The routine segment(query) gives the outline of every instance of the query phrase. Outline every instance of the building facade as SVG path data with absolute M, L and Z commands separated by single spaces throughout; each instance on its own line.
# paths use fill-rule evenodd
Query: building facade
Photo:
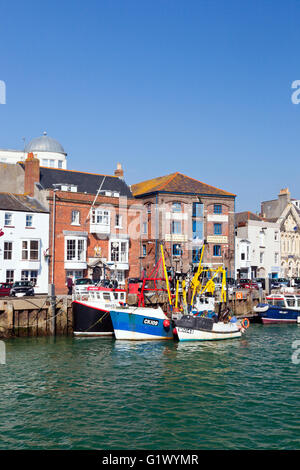
M 49 248 L 49 213 L 39 202 L 30 197 L 0 192 L 0 282 L 12 282 L 23 280 L 29 280 L 34 284 L 36 293 L 48 293 L 48 260 L 47 251 Z
M 266 220 L 278 222 L 280 228 L 281 250 L 281 260 L 280 267 L 281 277 L 289 278 L 296 277 L 300 277 L 300 212 L 296 203 L 299 201 L 291 199 L 288 187 L 280 191 L 277 199 L 269 201 L 265 201 L 261 203 L 261 214 Z
M 202 246 L 205 241 L 205 246 L 203 262 L 207 267 L 216 268 L 222 265 L 226 267 L 228 276 L 234 276 L 234 217 L 235 195 L 196 180 L 180 173 L 172 174 L 146 181 L 130 186 L 133 194 L 144 206 L 141 237 L 142 251 L 141 265 L 144 272 L 149 273 L 160 257 L 160 244 L 162 243 L 165 249 L 168 268 L 173 271 L 187 272 L 191 268 L 198 266 Z
M 235 243 L 235 255 L 236 279 L 275 278 L 279 277 L 280 271 L 280 256 L 281 252 L 280 235 L 280 227 L 279 223 L 264 220 L 259 216 L 250 212 L 242 212 L 235 215 L 236 234 Z
M 19 162 L 23 162 L 26 160 L 28 153 L 33 153 L 35 157 L 40 160 L 40 165 L 46 167 L 66 169 L 67 167 L 67 154 L 61 144 L 56 140 L 48 136 L 45 131 L 42 136 L 32 139 L 24 148 L 24 150 L 18 150 L 0 149 L 0 162 L 11 164 L 15 164 Z

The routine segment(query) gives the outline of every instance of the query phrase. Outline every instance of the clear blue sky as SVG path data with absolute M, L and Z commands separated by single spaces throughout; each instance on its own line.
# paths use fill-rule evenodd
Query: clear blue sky
M 122 164 L 129 184 L 153 177 L 179 171 L 205 182 L 237 194 L 237 210 L 260 210 L 260 201 L 275 198 L 281 188 L 289 186 L 293 197 L 299 198 L 300 106 L 291 103 L 292 82 L 300 78 L 300 0 L 294 0 L 89 0 L 19 0 L 0 0 L 0 79 L 7 83 L 7 105 L 0 105 L 0 148 L 22 148 L 22 136 L 29 140 L 45 131 L 61 142 L 69 155 L 68 169 L 112 174 L 119 160 Z

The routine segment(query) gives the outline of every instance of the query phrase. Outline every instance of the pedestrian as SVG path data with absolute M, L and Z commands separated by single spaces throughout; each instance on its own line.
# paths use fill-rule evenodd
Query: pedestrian
M 67 280 L 68 295 L 72 295 L 73 281 L 71 277 L 68 277 Z

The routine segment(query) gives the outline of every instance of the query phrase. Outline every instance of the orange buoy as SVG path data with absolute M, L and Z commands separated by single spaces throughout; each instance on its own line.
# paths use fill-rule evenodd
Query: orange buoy
M 241 323 L 241 326 L 245 329 L 246 329 L 250 326 L 250 322 L 248 318 L 244 318 Z

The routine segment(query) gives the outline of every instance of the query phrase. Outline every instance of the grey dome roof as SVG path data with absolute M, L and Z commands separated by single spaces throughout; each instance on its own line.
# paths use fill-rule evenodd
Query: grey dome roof
M 60 143 L 54 139 L 48 136 L 46 132 L 44 132 L 43 136 L 38 137 L 33 139 L 26 145 L 25 150 L 26 153 L 35 152 L 46 152 L 61 153 L 65 155 L 66 155 L 66 153 L 64 149 Z

